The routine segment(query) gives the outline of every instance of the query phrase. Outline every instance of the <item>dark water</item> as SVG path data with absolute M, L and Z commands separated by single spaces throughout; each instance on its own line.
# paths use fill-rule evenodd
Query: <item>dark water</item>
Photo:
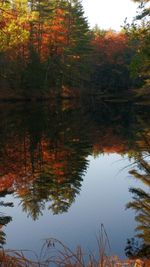
M 96 237 L 99 233 L 102 223 L 107 231 L 111 248 L 107 250 L 111 254 L 115 254 L 123 258 L 125 257 L 125 250 L 128 240 L 141 232 L 140 244 L 149 246 L 148 238 L 150 231 L 149 227 L 150 215 L 149 187 L 150 173 L 149 163 L 150 141 L 150 118 L 149 108 L 137 105 L 132 102 L 123 104 L 91 100 L 80 103 L 65 101 L 50 103 L 1 104 L 0 111 L 0 200 L 1 207 L 0 220 L 1 227 L 0 238 L 1 247 L 13 249 L 29 249 L 39 253 L 45 238 L 56 237 L 72 249 L 80 244 L 86 252 L 95 252 L 97 248 Z M 135 232 L 136 225 L 145 227 Z M 125 208 L 129 202 L 130 209 Z M 140 219 L 136 217 L 141 214 Z

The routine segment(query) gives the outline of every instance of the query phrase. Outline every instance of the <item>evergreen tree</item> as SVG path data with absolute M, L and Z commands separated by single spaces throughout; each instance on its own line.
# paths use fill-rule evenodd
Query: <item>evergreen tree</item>
M 138 2 L 140 4 L 138 9 L 138 13 L 134 20 L 132 25 L 128 28 L 128 32 L 133 42 L 136 43 L 136 52 L 134 57 L 131 63 L 131 70 L 132 74 L 136 77 L 139 77 L 143 79 L 144 83 L 143 87 L 139 90 L 137 90 L 137 94 L 144 97 L 149 97 L 150 92 L 149 88 L 150 84 L 150 19 L 149 21 L 150 13 L 150 7 L 146 4 L 150 2 L 149 0 L 142 0 L 144 1 L 138 0 L 134 0 L 134 2 Z

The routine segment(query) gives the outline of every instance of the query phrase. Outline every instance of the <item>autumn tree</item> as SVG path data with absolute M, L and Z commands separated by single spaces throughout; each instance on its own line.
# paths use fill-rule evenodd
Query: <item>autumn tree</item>
M 28 22 L 30 18 L 29 12 L 26 0 L 22 1 L 18 0 L 12 1 L 2 1 L 0 4 L 1 21 L 0 34 L 0 60 L 1 64 L 0 71 L 1 80 L 5 82 L 4 86 L 8 86 L 12 89 L 16 88 L 20 86 L 21 78 L 21 74 L 24 68 L 27 57 L 27 43 L 29 35 Z
M 0 5 L 0 14 L 1 12 L 0 26 L 1 36 L 0 34 L 1 70 L 1 79 L 7 79 L 9 81 L 9 85 L 13 90 L 17 87 L 23 88 L 23 91 L 27 97 L 38 94 L 39 90 L 41 93 L 45 88 L 54 87 L 60 87 L 66 85 L 79 86 L 83 77 L 87 72 L 87 57 L 89 50 L 89 31 L 88 24 L 85 18 L 82 6 L 80 0 L 68 0 L 58 1 L 42 0 L 38 1 L 32 0 L 15 0 L 11 1 L 2 1 Z
M 107 31 L 100 30 L 97 26 L 96 28 L 94 28 L 92 33 L 93 59 L 92 61 L 93 63 L 92 85 L 98 89 L 106 93 L 111 91 L 115 94 L 116 93 L 120 94 L 123 91 L 127 91 L 127 89 L 131 88 L 135 82 L 130 77 L 129 67 L 133 53 L 133 49 L 129 46 L 129 42 L 128 37 L 124 32 L 117 33 L 111 30 Z
M 47 75 L 47 78 L 51 79 L 52 76 L 53 80 L 52 83 L 59 86 L 67 85 L 77 86 L 81 85 L 81 81 L 84 75 L 86 81 L 87 65 L 87 57 L 89 53 L 90 47 L 89 41 L 90 39 L 88 24 L 85 18 L 82 6 L 79 0 L 68 1 L 64 0 L 65 1 L 57 1 L 54 9 L 50 29 L 49 41 L 48 63 L 49 75 Z

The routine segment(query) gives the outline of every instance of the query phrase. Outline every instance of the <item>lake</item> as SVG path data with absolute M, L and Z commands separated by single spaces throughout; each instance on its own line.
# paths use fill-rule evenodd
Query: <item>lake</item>
M 150 114 L 149 107 L 138 105 L 132 101 L 123 103 L 90 99 L 82 101 L 63 100 L 38 103 L 6 103 L 0 105 L 0 119 L 1 123 L 0 132 L 0 200 L 1 207 L 0 220 L 1 229 L 0 236 L 0 243 L 2 247 L 12 249 L 24 249 L 34 251 L 39 255 L 45 239 L 53 237 L 61 241 L 73 250 L 80 245 L 86 253 L 98 253 L 97 237 L 101 234 L 102 224 L 111 246 L 106 246 L 107 254 L 116 255 L 123 259 L 126 257 L 125 250 L 127 246 L 127 240 L 136 236 L 139 232 L 135 231 L 136 227 L 149 221 L 149 202 L 146 202 L 149 197 L 149 181 L 145 182 L 145 175 L 149 175 Z M 138 229 L 142 234 L 139 240 L 140 244 L 147 244 L 145 232 L 142 227 Z M 146 217 L 142 204 L 144 200 L 147 206 Z M 144 221 L 136 217 L 141 214 Z M 148 222 L 146 231 L 150 231 Z

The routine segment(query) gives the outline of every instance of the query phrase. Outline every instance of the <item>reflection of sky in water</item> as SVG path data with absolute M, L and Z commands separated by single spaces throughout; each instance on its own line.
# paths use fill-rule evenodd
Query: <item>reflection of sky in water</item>
M 105 227 L 110 240 L 112 250 L 111 254 L 116 254 L 121 257 L 124 257 L 124 250 L 126 243 L 126 239 L 133 237 L 135 225 L 134 218 L 134 212 L 130 210 L 125 210 L 125 206 L 131 198 L 131 196 L 128 190 L 132 185 L 138 187 L 139 183 L 128 174 L 128 168 L 123 168 L 130 164 L 128 160 L 116 154 L 109 155 L 103 155 L 95 159 L 93 157 L 89 157 L 90 163 L 88 171 L 84 178 L 80 194 L 76 198 L 76 200 L 71 207 L 68 212 L 61 215 L 53 215 L 46 210 L 43 212 L 38 221 L 34 221 L 30 218 L 27 218 L 26 214 L 21 212 L 21 206 L 18 205 L 19 200 L 15 198 L 15 208 L 6 208 L 4 212 L 13 217 L 13 221 L 7 225 L 6 230 L 7 239 L 7 247 L 15 249 L 30 249 L 38 252 L 43 244 L 43 238 L 54 237 L 62 241 L 71 248 L 75 248 L 79 244 L 86 250 L 92 250 L 93 253 L 96 249 L 96 236 L 100 228 L 100 224 L 103 223 Z M 7 195 L 6 200 L 11 201 L 12 197 Z

